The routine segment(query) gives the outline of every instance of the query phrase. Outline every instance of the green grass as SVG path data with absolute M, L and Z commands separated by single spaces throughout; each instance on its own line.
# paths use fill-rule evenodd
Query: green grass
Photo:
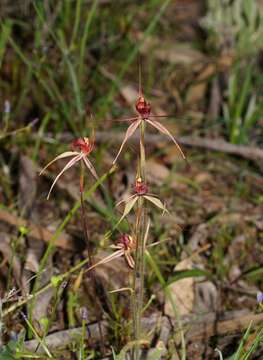
M 223 121 L 226 127 L 227 132 L 227 136 L 230 142 L 236 144 L 246 144 L 250 142 L 251 131 L 255 128 L 263 110 L 262 95 L 257 90 L 257 79 L 259 72 L 257 68 L 256 55 L 261 45 L 263 17 L 263 12 L 262 8 L 256 1 L 250 0 L 245 1 L 239 0 L 230 1 L 210 0 L 208 3 L 208 12 L 204 18 L 202 23 L 204 27 L 208 32 L 208 49 L 218 52 L 219 57 L 225 51 L 231 59 L 233 64 L 229 74 L 227 74 L 228 89 L 224 97 L 223 112 Z

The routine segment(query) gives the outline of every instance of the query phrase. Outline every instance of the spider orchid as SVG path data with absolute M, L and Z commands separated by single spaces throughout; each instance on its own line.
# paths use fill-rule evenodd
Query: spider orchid
M 116 206 L 117 206 L 124 202 L 125 206 L 123 214 L 116 226 L 128 215 L 139 199 L 141 197 L 142 197 L 146 200 L 152 203 L 157 207 L 164 211 L 162 212 L 168 212 L 168 211 L 165 206 L 157 196 L 148 192 L 148 186 L 144 183 L 140 177 L 139 176 L 136 180 L 135 184 L 134 189 L 135 194 L 134 194 L 127 199 L 125 200 L 120 201 Z
M 92 270 L 98 266 L 111 262 L 111 261 L 120 257 L 124 256 L 127 263 L 130 268 L 134 269 L 135 262 L 131 254 L 136 248 L 136 243 L 135 239 L 131 236 L 127 234 L 121 234 L 116 245 L 113 245 L 109 246 L 113 249 L 117 249 L 113 253 L 107 256 L 98 262 L 94 264 L 85 270 L 85 272 L 88 272 Z
M 116 245 L 111 245 L 111 248 L 122 251 L 119 256 L 124 256 L 126 261 L 128 265 L 131 269 L 134 269 L 135 265 L 134 259 L 133 258 L 131 254 L 136 248 L 136 243 L 135 239 L 131 236 L 127 234 L 123 234 L 119 237 L 118 242 Z
M 121 234 L 116 245 L 113 245 L 109 246 L 113 249 L 116 249 L 116 251 L 106 257 L 98 262 L 87 269 L 84 271 L 86 272 L 90 271 L 100 265 L 105 264 L 111 261 L 120 257 L 124 256 L 128 266 L 133 270 L 135 266 L 135 262 L 133 258 L 131 253 L 135 251 L 136 251 L 136 241 L 135 236 L 132 236 L 128 234 Z M 146 244 L 148 237 L 150 225 L 150 221 L 148 221 L 143 241 L 144 246 L 146 249 Z M 161 242 L 159 241 L 147 246 L 148 247 L 157 245 Z
M 83 161 L 84 164 L 95 178 L 98 179 L 98 176 L 95 169 L 92 164 L 88 158 L 88 156 L 94 148 L 94 137 L 90 140 L 86 137 L 76 139 L 72 143 L 72 147 L 74 151 L 67 151 L 59 155 L 54 159 L 50 162 L 41 170 L 40 175 L 44 174 L 43 173 L 48 167 L 59 159 L 71 157 L 72 158 L 68 162 L 56 177 L 52 184 L 48 194 L 47 199 L 49 199 L 52 190 L 56 183 L 66 170 L 67 170 L 80 161 Z
M 176 140 L 173 136 L 162 124 L 154 119 L 157 118 L 167 117 L 167 115 L 151 115 L 151 106 L 149 102 L 147 102 L 143 95 L 140 95 L 137 101 L 136 100 L 135 108 L 138 114 L 138 116 L 126 119 L 119 121 L 132 121 L 132 123 L 127 130 L 123 141 L 117 155 L 112 163 L 115 164 L 124 146 L 127 141 L 134 133 L 141 123 L 144 121 L 152 126 L 162 133 L 168 136 L 175 144 L 181 155 L 183 159 L 187 161 L 186 157 L 183 152 L 181 148 Z
M 133 258 L 132 253 L 136 251 L 136 238 L 128 234 L 121 234 L 116 245 L 110 245 L 111 248 L 116 250 L 111 254 L 102 259 L 85 270 L 85 273 L 90 271 L 99 266 L 110 262 L 120 257 L 124 256 L 128 266 L 132 269 L 136 268 L 135 267 L 135 262 Z M 169 240 L 169 239 L 154 242 L 154 243 L 147 245 L 148 238 L 150 226 L 150 221 L 148 221 L 143 241 L 143 245 L 145 249 L 158 245 L 162 242 Z M 182 230 L 178 225 L 179 231 L 183 231 Z

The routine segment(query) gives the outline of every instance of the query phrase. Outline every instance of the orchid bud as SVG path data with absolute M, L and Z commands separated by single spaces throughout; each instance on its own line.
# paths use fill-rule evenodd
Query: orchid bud
M 142 117 L 143 118 L 148 118 L 150 114 L 151 110 L 151 108 L 150 103 L 147 102 L 143 96 L 140 96 L 135 105 L 135 107 L 137 111 Z
M 144 195 L 144 194 L 148 193 L 148 186 L 144 183 L 140 177 L 139 176 L 136 180 L 134 189 L 135 189 L 136 194 L 140 195 Z

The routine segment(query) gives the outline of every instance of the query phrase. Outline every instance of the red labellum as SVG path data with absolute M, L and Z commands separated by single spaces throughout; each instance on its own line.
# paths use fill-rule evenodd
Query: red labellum
M 127 234 L 123 234 L 123 236 L 122 234 L 118 240 L 119 243 L 123 245 L 124 249 L 127 250 L 132 246 L 133 240 L 132 242 L 132 238 L 131 236 Z
M 86 137 L 82 138 L 79 138 L 74 140 L 72 143 L 73 148 L 76 148 L 82 152 L 86 154 L 88 154 L 92 151 L 93 147 L 93 143 L 91 143 L 89 139 Z
M 139 195 L 144 195 L 148 193 L 148 186 L 144 183 L 140 177 L 136 179 L 135 188 L 135 192 Z
M 139 97 L 135 105 L 135 107 L 137 111 L 142 117 L 143 118 L 147 119 L 149 117 L 151 110 L 151 108 L 150 103 L 147 102 L 143 96 Z

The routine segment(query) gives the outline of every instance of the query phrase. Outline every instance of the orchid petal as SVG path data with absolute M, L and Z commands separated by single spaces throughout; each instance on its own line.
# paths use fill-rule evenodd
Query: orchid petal
M 135 262 L 131 254 L 130 255 L 130 251 L 126 251 L 125 253 L 124 251 L 124 256 L 130 268 L 134 269 L 135 265 Z
M 135 196 L 135 197 L 126 202 L 124 210 L 122 217 L 123 218 L 127 216 L 130 212 L 134 206 L 138 199 L 138 196 Z
M 132 199 L 133 198 L 137 196 L 137 194 L 135 194 L 130 196 L 126 199 L 124 199 L 120 201 L 115 205 L 116 207 L 123 203 L 123 202 L 127 202 L 126 203 Z
M 144 250 L 146 247 L 146 243 L 148 238 L 150 226 L 151 224 L 150 218 L 147 223 L 144 237 L 143 242 Z
M 99 178 L 94 167 L 87 157 L 85 156 L 83 156 L 83 160 L 85 164 L 97 181 Z
M 155 197 L 151 196 L 143 195 L 144 198 L 151 202 L 156 206 L 163 210 L 163 212 L 167 212 L 168 214 L 168 210 L 164 207 L 166 206 L 161 202 L 161 200 Z
M 112 254 L 111 254 L 98 262 L 95 264 L 91 266 L 87 269 L 84 271 L 86 272 L 90 271 L 96 267 L 100 265 L 106 264 L 107 263 L 119 257 L 123 256 L 124 252 L 124 250 L 117 250 L 117 251 Z
M 128 215 L 134 206 L 138 199 L 138 196 L 135 196 L 135 197 L 131 199 L 127 202 L 126 202 L 123 214 L 121 218 L 119 220 L 115 227 L 119 225 L 122 220 Z
M 168 136 L 175 144 L 180 153 L 184 160 L 186 160 L 186 157 L 183 152 L 181 148 L 176 140 L 170 132 L 161 124 L 159 122 L 148 119 L 145 120 L 149 123 L 159 131 L 164 134 Z
M 125 136 L 118 153 L 113 162 L 113 164 L 115 164 L 124 146 L 127 141 L 133 134 L 136 130 L 140 124 L 142 120 L 140 119 L 138 119 L 129 126 L 126 132 Z
M 58 180 L 66 170 L 67 170 L 71 167 L 83 157 L 83 154 L 79 154 L 79 152 L 77 156 L 76 156 L 67 163 L 66 165 L 57 176 L 52 184 L 51 188 L 50 189 L 48 194 L 47 199 L 49 199 L 51 192 L 54 186 Z
M 110 248 L 115 249 L 119 249 L 117 250 L 123 249 L 123 245 L 110 245 Z
M 54 159 L 47 164 L 41 171 L 39 175 L 43 175 L 41 174 L 52 164 L 56 161 L 60 159 L 68 157 L 73 156 L 79 155 L 81 153 L 74 151 L 68 151 L 66 152 L 65 152 L 59 155 Z

